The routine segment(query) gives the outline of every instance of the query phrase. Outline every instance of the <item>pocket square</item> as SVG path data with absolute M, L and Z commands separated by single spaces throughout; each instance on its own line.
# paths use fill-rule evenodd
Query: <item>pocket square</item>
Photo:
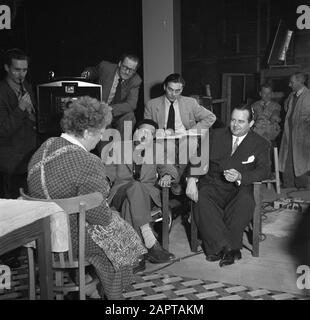
M 242 164 L 246 164 L 253 163 L 255 159 L 255 156 L 253 155 L 249 157 L 247 161 L 242 162 Z

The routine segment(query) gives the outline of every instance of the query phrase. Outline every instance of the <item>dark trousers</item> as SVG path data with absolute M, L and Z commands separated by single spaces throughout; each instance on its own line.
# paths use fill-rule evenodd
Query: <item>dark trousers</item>
M 283 186 L 281 187 L 288 188 L 307 188 L 308 184 L 308 178 L 307 174 L 302 175 L 297 177 L 295 174 L 293 158 L 293 151 L 291 143 L 289 143 L 289 145 L 287 159 L 285 167 L 285 171 L 282 174 Z
M 219 179 L 209 178 L 205 178 L 201 182 L 199 188 L 199 199 L 194 209 L 194 218 L 199 231 L 205 253 L 210 254 L 215 254 L 220 252 L 223 248 L 232 249 L 241 249 L 244 229 L 252 219 L 255 206 L 253 191 L 253 185 L 237 187 L 232 183 L 227 183 Z
M 152 221 L 151 214 L 152 204 L 152 200 L 150 196 L 140 181 L 133 180 L 127 184 L 119 188 L 112 201 L 111 205 L 119 212 L 121 217 L 126 221 L 131 224 L 136 231 L 140 234 L 140 227 L 146 225 Z

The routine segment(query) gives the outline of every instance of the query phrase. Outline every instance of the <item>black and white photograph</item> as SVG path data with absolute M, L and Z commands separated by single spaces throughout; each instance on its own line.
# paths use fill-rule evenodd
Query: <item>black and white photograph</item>
M 219 315 L 236 316 L 249 301 L 266 300 L 271 308 L 279 309 L 278 301 L 290 301 L 310 300 L 310 0 L 100 0 L 64 1 L 0 0 L 0 303 L 37 300 L 94 301 L 103 318 L 188 317 L 215 318 Z M 256 305 L 251 310 L 263 315 L 264 308 Z

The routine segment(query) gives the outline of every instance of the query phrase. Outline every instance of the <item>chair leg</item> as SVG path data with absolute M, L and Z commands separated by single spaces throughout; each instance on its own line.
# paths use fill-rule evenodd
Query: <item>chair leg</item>
M 279 166 L 278 153 L 278 149 L 276 146 L 274 149 L 275 168 L 276 184 L 276 190 L 277 194 L 280 194 L 281 193 L 280 186 L 280 181 Z
M 169 188 L 165 187 L 164 187 L 162 191 L 162 212 L 163 216 L 162 225 L 162 244 L 163 248 L 169 251 L 169 220 L 170 222 L 169 213 Z
M 36 298 L 35 276 L 35 269 L 34 256 L 33 249 L 29 247 L 27 247 L 28 265 L 29 271 L 28 269 L 29 279 L 29 300 L 35 300 Z
M 261 184 L 254 184 L 254 191 L 255 207 L 253 219 L 253 250 L 252 255 L 255 257 L 259 257 L 259 244 L 260 240 L 261 224 Z
M 55 271 L 55 283 L 56 287 L 62 287 L 64 282 L 63 280 L 64 274 L 64 272 L 62 271 Z M 56 295 L 56 300 L 63 300 L 64 298 L 64 294 L 61 292 L 57 292 Z
M 194 211 L 194 205 L 192 201 L 191 202 L 191 208 L 190 213 L 191 217 L 191 226 L 190 237 L 191 251 L 193 252 L 197 252 L 198 250 L 198 232 L 196 224 L 194 218 L 194 214 L 193 209 Z

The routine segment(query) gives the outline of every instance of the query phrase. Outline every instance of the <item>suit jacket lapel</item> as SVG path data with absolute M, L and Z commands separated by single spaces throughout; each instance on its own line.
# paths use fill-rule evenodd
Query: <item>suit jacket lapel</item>
M 111 73 L 108 77 L 107 81 L 106 94 L 105 92 L 106 96 L 106 100 L 108 100 L 111 90 L 114 80 L 115 75 L 117 71 L 118 66 L 116 66 L 113 73 L 112 71 Z
M 186 107 L 183 102 L 182 95 L 178 101 L 179 105 L 179 108 L 181 120 L 183 124 L 186 128 L 189 128 L 188 117 L 188 112 Z
M 229 128 L 228 127 L 223 136 L 223 140 L 221 142 L 221 149 L 222 149 L 224 153 L 225 151 L 224 156 L 225 161 L 224 159 L 223 167 L 226 167 L 228 163 L 231 159 L 232 145 L 232 135 Z M 218 146 L 215 146 L 215 148 L 218 148 Z
M 250 130 L 247 135 L 243 140 L 234 153 L 231 157 L 233 159 L 237 158 L 242 154 L 243 150 L 248 149 L 249 149 L 249 146 L 251 146 L 252 142 L 251 143 L 253 136 L 253 132 Z M 231 148 L 232 150 L 232 145 Z
M 156 111 L 156 112 L 158 116 L 158 122 L 159 128 L 164 128 L 165 124 L 165 95 L 163 95 L 160 104 L 157 106 Z

